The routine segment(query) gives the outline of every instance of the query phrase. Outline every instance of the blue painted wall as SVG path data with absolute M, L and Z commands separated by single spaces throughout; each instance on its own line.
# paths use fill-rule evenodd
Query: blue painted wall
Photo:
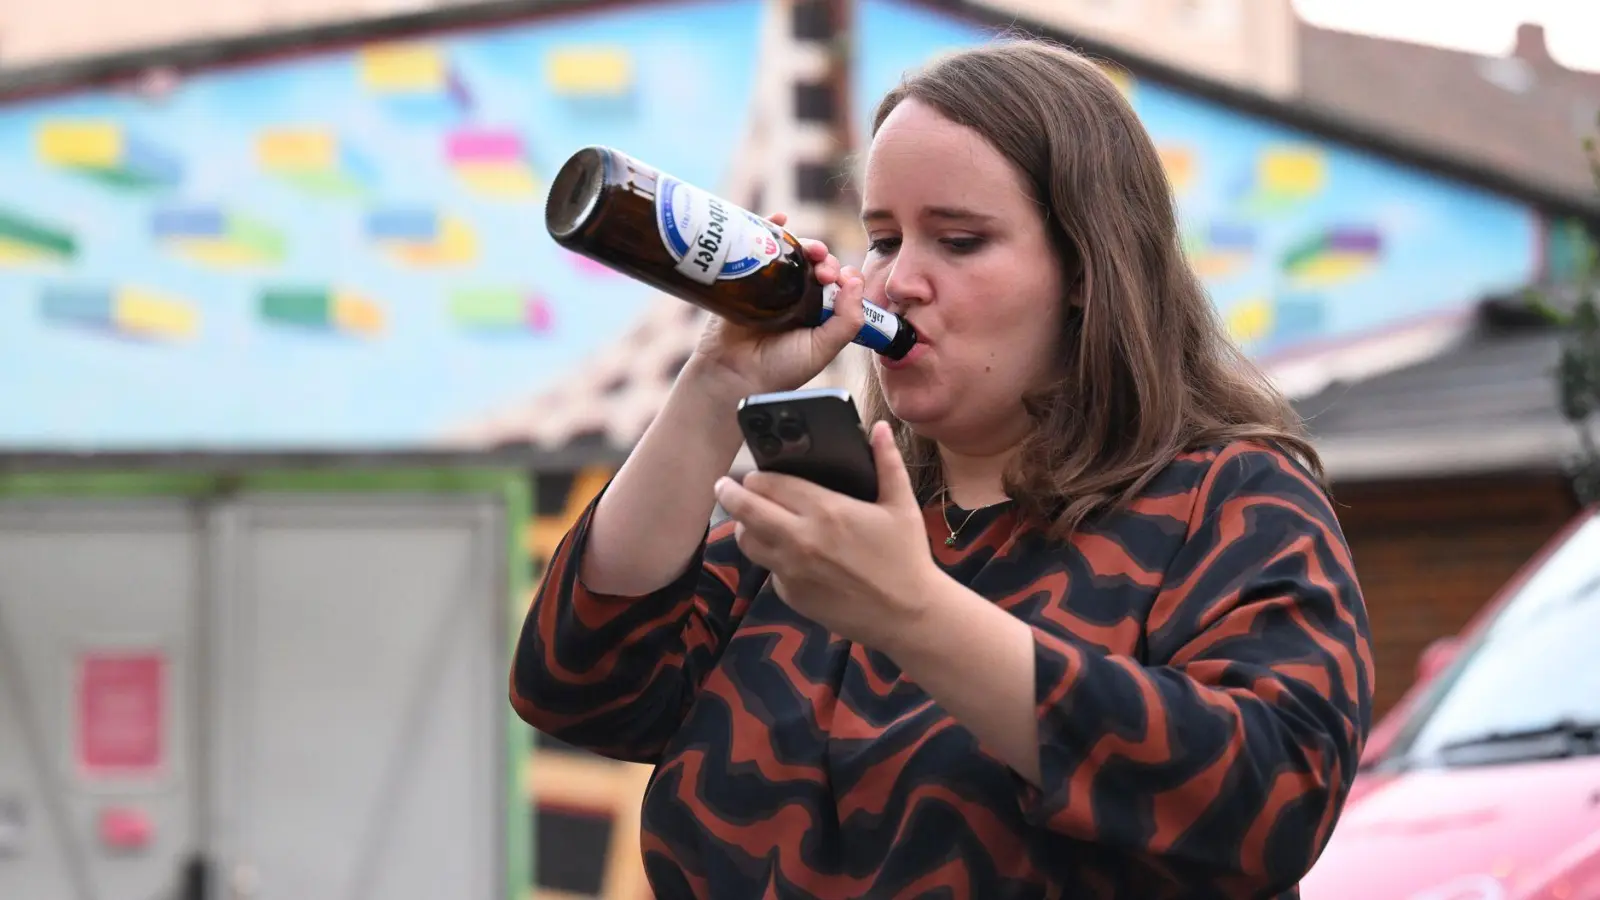
M 557 249 L 541 226 L 545 181 L 568 154 L 588 142 L 621 146 L 696 184 L 720 187 L 748 123 L 764 4 L 755 0 L 688 0 L 622 9 L 199 74 L 162 100 L 97 91 L 0 106 L 0 448 L 391 447 L 416 445 L 546 388 L 633 323 L 649 292 Z M 1465 307 L 1487 291 L 1520 286 L 1538 266 L 1539 222 L 1521 205 L 1142 82 L 1126 81 L 1128 94 L 1170 161 L 1191 253 L 1238 338 L 1256 355 L 1283 354 Z M 855 106 L 864 136 L 872 105 L 901 75 L 939 51 L 987 40 L 986 30 L 901 0 L 859 0 Z
M 198 75 L 163 102 L 100 91 L 0 108 L 0 446 L 199 447 L 400 446 L 434 439 L 446 429 L 548 386 L 631 323 L 648 294 L 634 283 L 578 264 L 549 240 L 541 219 L 546 180 L 570 153 L 588 142 L 621 146 L 690 181 L 717 187 L 743 134 L 754 77 L 760 3 L 706 0 L 555 19 L 398 47 L 370 48 Z M 686 110 L 684 98 L 702 98 L 712 106 Z
M 1156 85 L 1121 76 L 1119 82 L 1168 162 L 1192 259 L 1241 343 L 1257 356 L 1291 353 L 1317 343 L 1350 339 L 1424 316 L 1460 309 L 1488 292 L 1522 287 L 1538 270 L 1541 233 L 1537 215 L 1519 203 L 1341 146 Z M 874 103 L 907 72 L 937 53 L 985 42 L 992 33 L 970 23 L 899 0 L 859 0 L 857 11 L 863 49 L 856 77 L 860 134 L 867 140 Z

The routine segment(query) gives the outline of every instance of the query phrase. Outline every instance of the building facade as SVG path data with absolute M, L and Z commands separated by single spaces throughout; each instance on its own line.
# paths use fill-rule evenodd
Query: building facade
M 1019 21 L 1101 57 L 1160 147 L 1182 216 L 1186 247 L 1234 335 L 1298 400 L 1325 450 L 1378 635 L 1380 707 L 1400 693 L 1426 641 L 1454 630 L 1574 509 L 1558 463 L 1564 429 L 1540 374 L 1554 347 L 1549 332 L 1504 323 L 1482 301 L 1549 280 L 1567 251 L 1560 236 L 1600 216 L 1549 160 L 1485 158 L 1472 135 L 1400 128 L 1331 89 L 1340 58 L 1358 58 L 1340 37 L 1306 32 L 1284 0 L 1012 0 L 1005 4 L 895 0 L 714 0 L 586 3 L 531 0 L 507 4 L 219 3 L 89 15 L 80 3 L 12 5 L 0 21 L 0 183 L 10 186 L 0 201 L 0 384 L 26 386 L 0 392 L 0 452 L 9 467 L 76 453 L 439 452 L 513 454 L 530 472 L 536 504 L 524 551 L 536 577 L 560 535 L 650 421 L 704 322 L 703 314 L 557 248 L 541 230 L 543 192 L 562 159 L 587 143 L 611 144 L 760 212 L 789 211 L 797 231 L 824 235 L 849 258 L 861 250 L 847 186 L 876 100 L 905 72 L 945 49 L 981 44 Z M 639 887 L 628 822 L 640 772 L 545 745 L 516 789 L 536 808 L 536 883 L 542 891 L 630 897 Z M 861 372 L 844 363 L 823 380 L 848 385 Z

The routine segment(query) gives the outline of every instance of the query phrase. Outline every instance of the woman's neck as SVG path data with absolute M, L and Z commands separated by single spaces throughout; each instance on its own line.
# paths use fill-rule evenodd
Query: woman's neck
M 975 509 L 1008 500 L 1003 485 L 1004 473 L 1015 451 L 1013 447 L 1002 452 L 974 454 L 958 452 L 940 444 L 939 452 L 949 503 L 964 509 Z

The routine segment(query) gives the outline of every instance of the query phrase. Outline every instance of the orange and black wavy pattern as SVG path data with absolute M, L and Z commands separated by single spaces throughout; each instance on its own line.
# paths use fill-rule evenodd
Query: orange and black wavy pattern
M 948 574 L 1033 625 L 1042 786 L 1033 786 L 978 748 L 974 738 L 879 652 L 838 638 L 790 610 L 765 585 L 765 573 L 741 557 L 727 522 L 710 531 L 697 559 L 675 583 L 643 598 L 587 592 L 577 577 L 593 503 L 557 550 L 524 626 L 510 679 L 510 701 L 525 721 L 560 739 L 610 757 L 657 766 L 644 801 L 642 845 L 650 883 L 660 898 L 1288 898 L 1329 837 L 1369 728 L 1373 673 L 1365 608 L 1345 540 L 1326 497 L 1289 457 L 1251 443 L 1182 456 L 1131 507 L 1085 527 L 1070 543 L 1053 541 L 1005 507 L 979 512 L 952 548 L 937 505 L 924 509 L 934 552 Z

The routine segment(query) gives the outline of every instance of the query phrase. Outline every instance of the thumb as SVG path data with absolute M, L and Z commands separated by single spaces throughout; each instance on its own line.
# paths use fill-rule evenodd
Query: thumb
M 895 442 L 891 428 L 887 422 L 881 420 L 873 423 L 870 438 L 876 465 L 879 488 L 879 504 L 891 506 L 904 505 L 916 506 L 915 494 L 906 465 Z

